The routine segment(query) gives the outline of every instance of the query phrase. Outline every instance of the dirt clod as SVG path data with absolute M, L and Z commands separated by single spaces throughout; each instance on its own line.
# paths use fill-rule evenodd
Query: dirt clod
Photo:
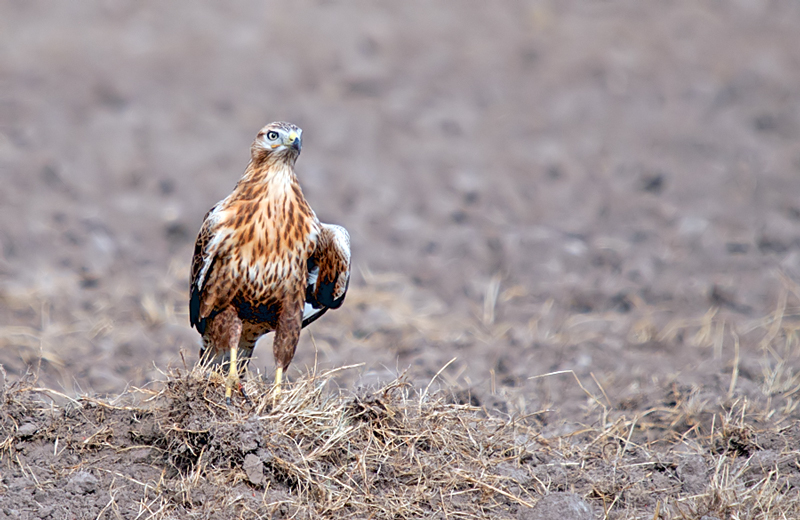
M 555 492 L 544 496 L 539 500 L 533 508 L 528 511 L 524 511 L 519 514 L 518 518 L 525 520 L 593 520 L 595 516 L 590 505 L 578 495 L 574 493 L 562 492 Z
M 245 458 L 243 464 L 243 468 L 247 476 L 249 482 L 255 486 L 259 487 L 265 483 L 265 478 L 263 468 L 263 464 L 260 458 L 254 454 L 248 454 Z
M 99 479 L 87 471 L 79 471 L 72 475 L 69 479 L 65 489 L 75 495 L 84 495 L 95 492 L 98 489 Z
M 38 431 L 39 427 L 34 423 L 29 422 L 21 425 L 20 426 L 17 431 L 17 436 L 21 439 L 27 439 L 33 436 Z

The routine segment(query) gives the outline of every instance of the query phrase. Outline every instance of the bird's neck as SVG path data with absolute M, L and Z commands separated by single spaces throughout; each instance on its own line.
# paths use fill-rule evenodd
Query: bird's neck
M 282 158 L 270 158 L 260 161 L 251 161 L 239 184 L 262 184 L 269 187 L 270 189 L 283 187 L 288 188 L 292 185 L 297 183 L 297 179 L 295 174 L 293 165 L 294 161 L 285 160 Z
M 293 168 L 294 161 L 278 160 L 271 160 L 267 159 L 260 161 L 251 161 L 242 177 L 237 184 L 233 191 L 226 199 L 222 206 L 228 207 L 233 204 L 249 201 L 268 201 L 272 204 L 282 205 L 287 198 L 293 198 L 302 193 Z

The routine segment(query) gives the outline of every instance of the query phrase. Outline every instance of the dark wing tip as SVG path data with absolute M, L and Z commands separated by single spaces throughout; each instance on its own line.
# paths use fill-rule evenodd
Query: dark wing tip
M 206 319 L 200 319 L 200 291 L 193 285 L 191 293 L 189 309 L 190 324 L 197 329 L 200 334 L 204 334 L 206 326 Z
M 345 282 L 345 288 L 341 296 L 337 298 L 334 297 L 334 293 L 336 288 L 336 277 L 331 281 L 326 281 L 318 280 L 317 284 L 318 284 L 316 296 L 316 300 L 323 306 L 334 309 L 339 308 L 343 303 L 349 284 L 349 275 Z
M 339 308 L 342 304 L 344 300 L 348 290 L 349 286 L 349 275 L 348 273 L 345 283 L 344 291 L 342 293 L 338 298 L 333 298 L 333 291 L 331 294 L 332 303 L 328 306 L 333 309 Z

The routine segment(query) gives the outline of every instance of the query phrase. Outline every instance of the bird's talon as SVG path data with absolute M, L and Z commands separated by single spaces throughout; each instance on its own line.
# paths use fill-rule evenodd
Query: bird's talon
M 243 384 L 239 384 L 239 390 L 242 396 L 248 405 L 253 406 L 253 402 L 245 391 Z

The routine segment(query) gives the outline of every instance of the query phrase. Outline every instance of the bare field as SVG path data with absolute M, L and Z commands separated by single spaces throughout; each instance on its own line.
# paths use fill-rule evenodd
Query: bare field
M 557 518 L 635 518 L 792 518 L 800 514 L 799 424 L 773 420 L 780 410 L 757 410 L 745 399 L 738 399 L 717 414 L 692 393 L 674 389 L 669 400 L 629 418 L 603 404 L 604 397 L 585 393 L 596 406 L 587 416 L 595 420 L 568 434 L 543 436 L 539 414 L 495 416 L 455 394 L 417 392 L 404 377 L 368 391 L 330 391 L 332 372 L 302 376 L 277 403 L 267 396 L 269 388 L 259 380 L 247 383 L 249 395 L 261 396 L 251 404 L 230 409 L 222 405 L 222 379 L 196 370 L 172 373 L 160 391 L 128 393 L 107 401 L 88 397 L 74 399 L 50 390 L 19 384 L 3 389 L 3 431 L 10 433 L 0 445 L 5 466 L 5 518 L 32 517 L 267 518 Z
M 581 518 L 798 518 L 800 396 L 800 7 L 794 2 L 531 2 L 434 4 L 419 2 L 244 2 L 222 6 L 210 2 L 56 3 L 11 1 L 0 5 L 0 359 L 4 371 L 0 431 L 0 518 L 169 518 L 173 517 L 536 518 Z M 275 407 L 265 397 L 273 373 L 270 338 L 258 345 L 248 378 L 256 406 L 220 407 L 219 380 L 193 371 L 199 336 L 187 326 L 188 275 L 192 244 L 205 210 L 228 193 L 246 166 L 249 145 L 258 128 L 272 120 L 289 120 L 304 128 L 304 149 L 296 167 L 305 194 L 322 220 L 347 226 L 353 239 L 354 276 L 345 305 L 305 330 L 288 376 L 290 395 Z

